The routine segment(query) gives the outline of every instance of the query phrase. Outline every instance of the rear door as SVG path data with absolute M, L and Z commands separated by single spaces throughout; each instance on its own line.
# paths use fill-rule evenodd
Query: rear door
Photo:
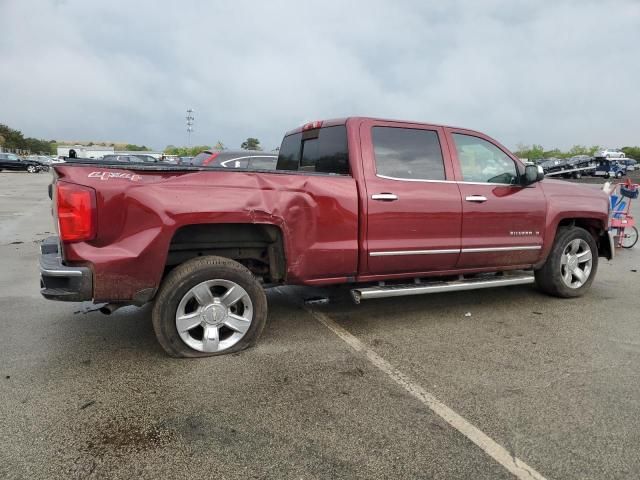
M 375 275 L 438 271 L 454 268 L 458 260 L 460 244 L 461 212 L 460 192 L 455 182 L 442 128 L 430 126 L 371 120 L 365 120 L 360 127 L 363 167 L 366 187 L 367 219 L 366 236 L 368 273 Z
M 458 264 L 459 268 L 500 267 L 533 264 L 540 258 L 546 217 L 546 200 L 539 182 L 523 187 L 520 183 L 523 167 L 500 146 L 487 137 L 471 131 L 447 129 L 447 138 L 453 158 L 453 163 L 459 183 L 462 202 L 462 219 L 461 252 Z
M 21 162 L 18 156 L 14 154 L 8 153 L 3 163 L 3 168 L 9 170 L 27 170 Z

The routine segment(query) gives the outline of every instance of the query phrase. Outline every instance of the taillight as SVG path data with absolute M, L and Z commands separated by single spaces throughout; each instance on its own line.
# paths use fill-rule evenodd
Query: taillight
M 61 241 L 66 242 L 72 242 L 87 241 L 93 239 L 96 234 L 96 202 L 95 191 L 89 187 L 63 182 L 56 182 L 56 205 L 59 228 L 59 233 Z
M 219 152 L 215 152 L 217 153 L 214 153 L 203 161 L 202 165 L 205 166 L 209 165 L 219 154 Z

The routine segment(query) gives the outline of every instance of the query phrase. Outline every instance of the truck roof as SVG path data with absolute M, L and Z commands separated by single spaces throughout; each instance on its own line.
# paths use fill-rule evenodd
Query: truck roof
M 306 129 L 318 128 L 319 126 L 326 127 L 344 125 L 348 122 L 351 122 L 361 120 L 370 120 L 394 123 L 411 124 L 438 127 L 444 127 L 469 131 L 475 131 L 471 129 L 442 124 L 420 121 L 394 119 L 390 119 L 375 117 L 352 116 L 349 117 L 319 120 L 306 123 L 294 129 L 290 130 L 285 133 L 285 136 L 301 132 Z

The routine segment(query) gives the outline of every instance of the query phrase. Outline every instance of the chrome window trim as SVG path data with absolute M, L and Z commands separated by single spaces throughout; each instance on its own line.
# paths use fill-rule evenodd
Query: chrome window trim
M 423 250 L 412 250 L 390 251 L 380 251 L 370 252 L 369 256 L 373 257 L 390 256 L 421 255 L 444 254 L 469 253 L 484 253 L 495 252 L 540 250 L 543 245 L 526 245 L 524 246 L 500 247 L 466 248 L 460 249 L 445 249 Z
M 375 173 L 377 177 L 391 180 L 402 181 L 414 182 L 437 183 L 457 183 L 456 181 L 444 180 L 417 179 L 412 179 L 393 177 L 379 174 Z
M 394 177 L 378 174 L 376 174 L 377 177 L 390 180 L 403 181 L 412 182 L 435 183 L 465 184 L 474 185 L 504 186 L 519 187 L 523 187 L 522 185 L 518 184 L 492 183 L 490 182 L 475 182 L 463 181 L 441 180 L 419 179 L 411 179 Z

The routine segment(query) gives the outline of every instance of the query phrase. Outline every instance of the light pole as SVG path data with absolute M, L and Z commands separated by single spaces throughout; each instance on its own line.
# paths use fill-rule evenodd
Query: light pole
M 188 146 L 190 149 L 191 143 L 191 132 L 193 131 L 194 119 L 194 110 L 190 108 L 185 112 L 187 112 L 186 117 L 186 127 L 188 138 Z

